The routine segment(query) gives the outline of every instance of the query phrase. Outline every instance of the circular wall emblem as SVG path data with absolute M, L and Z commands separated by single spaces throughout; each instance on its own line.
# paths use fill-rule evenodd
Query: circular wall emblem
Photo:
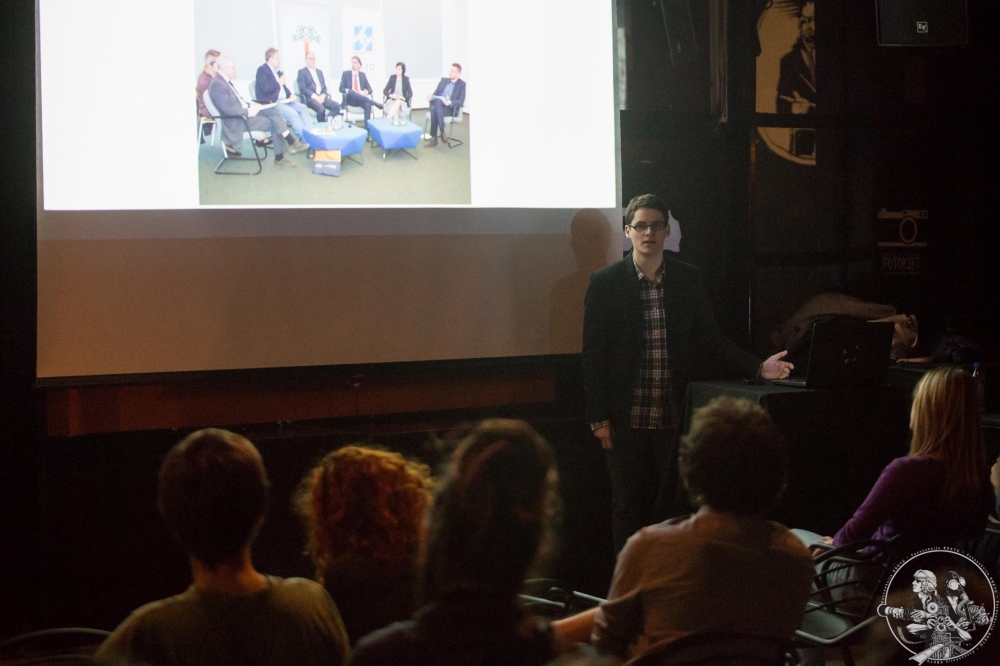
M 991 633 L 996 616 L 997 598 L 995 583 L 985 569 L 973 559 L 954 549 L 942 548 L 921 550 L 897 566 L 887 584 L 882 603 L 877 609 L 878 615 L 885 617 L 893 636 L 912 656 L 909 660 L 918 664 L 960 661 L 985 644 Z

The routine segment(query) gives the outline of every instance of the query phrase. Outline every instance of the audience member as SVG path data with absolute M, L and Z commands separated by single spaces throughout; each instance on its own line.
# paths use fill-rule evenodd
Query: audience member
M 212 115 L 205 105 L 203 95 L 208 89 L 217 72 L 216 66 L 216 62 L 221 53 L 211 48 L 205 53 L 203 71 L 199 74 L 196 85 L 197 97 L 197 103 L 200 115 L 204 118 L 211 118 Z
M 349 654 L 347 638 L 339 613 L 326 591 L 315 582 L 299 578 L 284 579 L 259 573 L 253 566 L 250 548 L 264 520 L 269 484 L 263 462 L 256 448 L 245 438 L 223 430 L 209 429 L 195 432 L 176 445 L 165 458 L 159 473 L 159 507 L 168 527 L 188 553 L 193 582 L 185 593 L 138 608 L 117 628 L 96 653 L 100 663 L 184 666 L 262 664 L 277 665 L 346 664 Z
M 390 76 L 384 89 L 383 94 L 387 101 L 385 107 L 386 117 L 394 118 L 406 107 L 410 107 L 413 94 L 409 77 L 405 76 L 406 66 L 403 62 L 397 62 L 395 66 L 395 72 Z
M 280 53 L 277 48 L 267 48 L 265 55 L 265 62 L 256 70 L 255 87 L 256 101 L 265 104 L 275 103 L 278 111 L 299 138 L 303 137 L 303 131 L 306 124 L 311 124 L 311 117 L 307 106 L 297 101 L 285 84 L 286 76 L 278 67 L 280 66 Z
M 786 640 L 797 630 L 809 592 L 813 568 L 809 552 L 786 527 L 766 519 L 785 487 L 789 460 L 781 437 L 764 409 L 748 401 L 725 397 L 695 411 L 689 434 L 681 440 L 679 459 L 681 479 L 693 503 L 700 507 L 697 513 L 641 529 L 629 539 L 619 556 L 607 600 L 596 609 L 554 623 L 557 632 L 572 640 L 592 640 L 598 652 L 628 658 L 630 647 L 639 654 L 687 637 L 721 632 L 740 636 Z
M 292 154 L 308 150 L 308 145 L 292 137 L 286 122 L 274 107 L 267 107 L 243 99 L 236 89 L 232 82 L 236 77 L 236 67 L 232 57 L 222 54 L 217 60 L 216 66 L 218 71 L 209 88 L 208 92 L 219 113 L 223 116 L 233 116 L 222 120 L 222 133 L 224 149 L 230 154 L 240 155 L 238 148 L 243 139 L 243 134 L 247 127 L 251 130 L 270 131 L 272 138 L 267 141 L 275 150 L 275 166 L 296 167 L 295 163 L 284 159 L 285 145 L 281 139 L 288 144 L 288 152 Z M 239 117 L 246 118 L 246 125 Z
M 427 97 L 430 104 L 429 112 L 431 117 L 430 132 L 430 139 L 427 145 L 432 147 L 437 145 L 438 129 L 440 128 L 441 138 L 445 139 L 444 126 L 445 109 L 448 108 L 448 115 L 452 115 L 455 107 L 459 107 L 464 103 L 466 92 L 466 82 L 460 78 L 462 68 L 459 63 L 452 63 L 448 76 L 441 79 L 433 94 Z
M 417 558 L 425 509 L 430 504 L 432 483 L 429 470 L 425 465 L 405 460 L 401 454 L 348 445 L 329 454 L 305 477 L 296 502 L 297 510 L 304 519 L 307 536 L 307 552 L 315 564 L 317 580 L 325 586 L 342 614 L 349 638 L 355 643 L 360 637 L 393 622 L 408 619 L 416 609 L 415 583 Z
M 351 57 L 351 69 L 343 72 L 339 88 L 340 92 L 345 95 L 344 104 L 362 108 L 364 112 L 366 124 L 371 117 L 371 110 L 372 106 L 382 109 L 383 105 L 372 99 L 373 90 L 365 73 L 361 71 L 362 63 L 361 59 L 356 55 Z
M 526 423 L 509 420 L 486 420 L 461 442 L 438 489 L 429 516 L 421 579 L 426 604 L 407 622 L 393 624 L 362 639 L 355 647 L 354 666 L 393 664 L 397 666 L 502 665 L 533 666 L 547 663 L 558 651 L 548 624 L 523 612 L 516 597 L 528 571 L 545 550 L 550 538 L 549 523 L 556 505 L 554 457 L 547 443 Z
M 994 501 L 981 434 L 981 397 L 975 380 L 958 366 L 942 366 L 926 372 L 915 388 L 910 420 L 912 435 L 909 455 L 893 460 L 884 470 L 867 497 L 851 518 L 832 538 L 797 530 L 801 539 L 809 543 L 820 542 L 837 546 L 864 539 L 886 541 L 900 534 L 901 542 L 895 547 L 900 557 L 927 547 L 953 546 L 962 539 L 975 535 L 985 523 Z
M 306 66 L 298 71 L 297 80 L 299 91 L 303 97 L 306 105 L 316 113 L 318 122 L 326 122 L 328 111 L 331 116 L 337 116 L 341 110 L 341 105 L 330 97 L 323 72 L 316 67 L 316 54 L 310 51 L 306 55 Z

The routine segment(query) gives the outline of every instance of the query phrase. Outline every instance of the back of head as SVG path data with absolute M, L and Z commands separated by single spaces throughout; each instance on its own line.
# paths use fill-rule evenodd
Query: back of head
M 764 514 L 773 508 L 785 486 L 789 465 L 787 453 L 782 437 L 764 409 L 750 401 L 720 396 L 694 412 L 690 431 L 682 440 L 680 450 L 680 467 L 681 477 L 693 501 L 719 511 L 751 515 Z
M 308 542 L 307 549 L 321 575 L 324 568 L 346 552 L 363 555 L 395 574 L 411 571 L 415 562 L 425 510 L 430 503 L 432 483 L 428 466 L 407 460 L 398 453 L 357 446 L 347 446 L 327 454 L 305 478 L 296 501 L 297 509 L 305 523 Z
M 257 449 L 242 436 L 221 429 L 204 429 L 191 434 L 173 447 L 164 460 L 159 473 L 159 507 L 170 530 L 191 555 L 210 568 L 234 560 L 252 540 L 266 510 L 269 484 L 263 462 Z
M 926 372 L 915 388 L 910 423 L 913 433 L 909 455 L 924 455 L 941 459 L 948 466 L 947 483 L 943 498 L 957 497 L 960 493 L 979 487 L 986 474 L 987 466 L 982 442 L 981 423 L 982 401 L 976 381 L 959 366 L 941 366 Z
M 526 422 L 493 418 L 480 423 L 458 446 L 435 498 L 429 521 L 427 542 L 424 555 L 424 596 L 433 600 L 454 589 L 487 589 L 498 599 L 512 599 L 551 533 L 547 528 L 557 506 L 554 457 L 548 444 Z

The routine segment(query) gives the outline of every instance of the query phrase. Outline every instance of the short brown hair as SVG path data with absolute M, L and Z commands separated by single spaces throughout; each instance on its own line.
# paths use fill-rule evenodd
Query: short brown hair
M 458 63 L 456 62 L 451 64 L 451 66 L 456 68 L 461 72 L 462 70 L 462 66 Z
M 669 214 L 667 206 L 663 200 L 657 194 L 648 193 L 633 197 L 628 204 L 625 213 L 625 225 L 631 225 L 635 215 L 636 211 L 642 208 L 648 208 L 660 211 L 666 221 Z
M 758 405 L 747 400 L 728 397 L 719 397 L 694 412 L 690 431 L 681 441 L 679 461 L 682 480 L 694 503 L 707 505 L 716 510 L 742 514 L 759 514 L 773 508 L 785 486 L 789 464 L 787 452 L 783 440 L 766 411 Z
M 269 47 L 265 52 L 265 61 L 271 60 L 269 59 L 280 51 L 274 47 Z
M 164 459 L 159 472 L 159 508 L 171 532 L 192 556 L 211 568 L 235 559 L 254 537 L 259 523 L 264 516 L 268 499 L 269 483 L 262 459 L 256 448 L 244 437 L 225 430 L 211 428 L 194 432 L 174 446 Z
M 359 56 L 355 55 L 353 55 L 351 59 L 353 61 L 357 61 L 359 65 L 363 65 L 362 61 Z

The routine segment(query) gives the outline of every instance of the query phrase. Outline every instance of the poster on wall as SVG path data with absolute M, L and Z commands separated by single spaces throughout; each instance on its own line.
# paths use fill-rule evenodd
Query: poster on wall
M 890 209 L 883 207 L 878 211 L 876 221 L 880 270 L 883 275 L 905 275 L 914 276 L 923 273 L 923 257 L 928 245 L 929 215 L 927 210 L 915 207 L 911 208 Z
M 815 2 L 801 0 L 772 0 L 761 13 L 756 27 L 761 50 L 756 62 L 756 113 L 795 116 L 813 115 L 817 110 L 817 96 L 815 26 Z M 785 159 L 800 164 L 814 166 L 816 162 L 816 133 L 814 128 L 794 127 L 795 122 L 791 121 L 784 128 L 759 127 L 760 135 L 772 151 Z

